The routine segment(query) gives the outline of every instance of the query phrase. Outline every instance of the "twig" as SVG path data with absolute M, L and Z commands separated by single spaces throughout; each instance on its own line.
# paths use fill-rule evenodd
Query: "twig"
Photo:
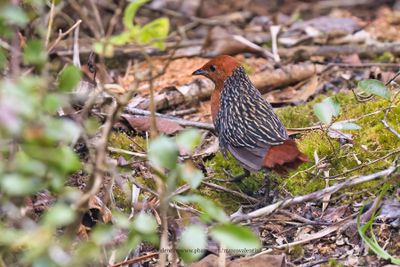
M 107 266 L 109 267 L 119 267 L 124 265 L 128 265 L 140 262 L 147 259 L 158 256 L 159 254 L 159 252 L 154 252 L 146 255 L 144 255 L 123 261 L 112 265 Z
M 280 62 L 280 57 L 278 51 L 277 40 L 278 34 L 280 30 L 281 26 L 279 25 L 274 25 L 270 27 L 270 31 L 272 40 L 272 49 L 273 57 L 275 62 L 278 63 Z
M 384 117 L 381 121 L 385 127 L 386 128 L 396 136 L 400 139 L 400 135 L 396 130 L 389 126 L 388 121 L 387 123 L 387 118 L 388 114 L 391 109 L 393 103 L 397 97 L 399 95 L 400 91 L 398 91 L 390 102 L 386 110 Z M 400 76 L 400 72 L 398 72 L 392 80 L 394 80 L 399 74 Z
M 400 71 L 399 71 L 384 85 L 387 86 L 392 82 L 395 80 L 396 80 L 396 78 L 400 75 Z
M 122 9 L 125 2 L 124 0 L 120 0 L 118 4 L 118 8 L 115 11 L 113 16 L 110 20 L 106 33 L 106 37 L 112 36 L 111 35 L 112 33 L 116 24 L 117 24 L 118 20 L 119 19 L 122 12 Z
M 62 39 L 70 33 L 77 27 L 81 24 L 82 20 L 79 20 L 65 32 L 63 34 L 62 30 L 59 30 L 59 34 L 57 38 L 48 49 L 47 52 L 50 53 Z
M 197 128 L 209 130 L 214 130 L 214 128 L 213 124 L 208 123 L 198 122 L 187 120 L 171 116 L 159 113 L 155 113 L 155 116 L 162 118 L 168 119 L 174 121 L 183 126 L 195 127 Z M 125 108 L 125 112 L 135 115 L 149 116 L 150 115 L 150 111 L 140 109 L 131 107 L 130 108 L 129 105 Z
M 133 156 L 141 158 L 147 158 L 147 155 L 144 153 L 134 152 L 118 148 L 111 147 L 107 147 L 107 150 L 111 152 L 124 154 Z
M 254 203 L 258 203 L 260 201 L 257 199 L 252 197 L 236 191 L 232 190 L 216 184 L 208 182 L 202 181 L 201 183 L 207 186 L 221 191 L 226 192 L 233 195 L 247 200 Z
M 275 203 L 262 208 L 243 215 L 239 215 L 231 218 L 233 222 L 238 222 L 259 217 L 268 215 L 280 208 L 284 208 L 293 205 L 312 200 L 319 200 L 323 198 L 327 194 L 332 194 L 338 191 L 338 190 L 376 179 L 383 176 L 387 176 L 391 174 L 396 170 L 396 166 L 392 166 L 379 172 L 364 176 L 360 176 L 350 179 L 346 181 L 323 189 L 306 195 L 300 196 L 295 197 L 284 200 L 279 201 Z
M 339 174 L 327 177 L 326 178 L 331 180 L 339 177 L 344 175 L 355 171 L 361 169 L 365 167 L 373 164 L 389 157 L 395 154 L 400 153 L 400 149 L 395 149 L 397 150 L 392 151 L 389 153 L 381 157 L 367 163 L 359 165 L 359 166 L 353 168 Z
M 325 228 L 318 232 L 314 233 L 308 237 L 305 238 L 300 240 L 289 243 L 276 246 L 273 247 L 254 255 L 251 257 L 256 257 L 261 255 L 270 253 L 274 250 L 284 249 L 288 249 L 294 246 L 301 245 L 310 242 L 314 240 L 319 239 L 332 233 L 337 231 L 339 229 L 344 225 L 349 222 L 353 218 L 349 218 L 346 220 L 344 220 L 337 223 L 331 226 L 329 226 Z
M 46 37 L 45 43 L 45 47 L 48 47 L 49 42 L 51 34 L 52 27 L 54 19 L 54 14 L 55 0 L 52 0 L 51 4 L 50 13 L 48 24 L 47 32 Z
M 70 225 L 67 230 L 70 234 L 75 233 L 79 224 L 80 219 L 83 215 L 83 214 L 87 209 L 88 203 L 91 197 L 98 193 L 101 187 L 104 177 L 108 170 L 106 154 L 109 137 L 112 130 L 114 124 L 118 117 L 119 113 L 132 97 L 136 90 L 138 86 L 139 80 L 135 80 L 134 84 L 133 89 L 127 92 L 119 98 L 116 98 L 116 103 L 111 109 L 103 126 L 100 137 L 97 141 L 95 148 L 95 155 L 93 167 L 93 170 L 90 176 L 83 195 L 74 203 L 74 207 L 79 213 L 78 220 L 75 221 L 75 223 Z M 97 85 L 101 87 L 101 84 Z
M 79 15 L 80 19 L 84 21 L 86 26 L 88 26 L 96 39 L 100 39 L 102 37 L 100 33 L 97 28 L 91 22 L 90 17 L 83 12 L 83 8 L 82 4 L 80 4 L 75 0 L 68 0 L 69 5 L 70 5 L 75 12 Z
M 104 36 L 105 32 L 104 29 L 100 16 L 99 12 L 96 6 L 96 5 L 93 0 L 90 0 L 89 2 L 94 14 L 95 19 L 98 26 L 99 27 L 101 36 Z

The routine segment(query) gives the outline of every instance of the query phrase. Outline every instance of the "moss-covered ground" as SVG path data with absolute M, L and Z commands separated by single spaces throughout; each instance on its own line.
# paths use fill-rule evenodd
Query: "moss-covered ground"
M 309 156 L 309 162 L 283 176 L 272 173 L 268 177 L 283 190 L 293 195 L 302 195 L 321 189 L 327 185 L 323 176 L 323 171 L 329 171 L 329 176 L 338 175 L 362 164 L 386 155 L 391 151 L 400 147 L 400 140 L 392 133 L 385 128 L 381 121 L 384 116 L 384 110 L 390 102 L 379 97 L 367 102 L 358 102 L 352 93 L 339 93 L 335 95 L 341 106 L 341 114 L 334 120 L 339 121 L 360 118 L 355 121 L 363 129 L 343 132 L 352 134 L 352 140 L 344 142 L 338 139 L 328 138 L 326 134 L 320 130 L 308 131 L 296 137 L 300 150 Z M 317 125 L 318 121 L 313 112 L 313 105 L 328 96 L 321 95 L 311 102 L 302 105 L 285 107 L 275 110 L 287 128 L 299 128 Z M 213 172 L 215 177 L 222 179 L 228 179 L 223 170 L 231 171 L 234 175 L 242 173 L 242 169 L 232 157 L 225 159 L 218 152 L 213 159 L 204 162 L 208 169 Z M 256 196 L 263 184 L 264 174 L 260 172 L 252 175 L 239 183 L 220 183 L 227 187 L 247 194 Z M 200 191 L 216 200 L 228 210 L 233 212 L 238 206 L 239 202 L 243 204 L 243 200 L 226 193 L 203 187 Z M 391 164 L 396 154 L 383 160 L 342 176 L 345 179 L 352 176 L 372 173 Z M 387 121 L 395 130 L 400 131 L 400 98 L 393 103 L 393 107 L 387 117 Z M 370 188 L 372 191 L 377 182 L 371 182 L 348 190 L 353 191 Z M 314 155 L 318 155 L 319 160 L 323 160 L 323 164 L 315 169 Z M 382 110 L 378 113 L 366 116 L 364 115 Z M 338 182 L 332 180 L 330 184 Z
M 321 189 L 327 185 L 323 176 L 324 171 L 329 171 L 329 175 L 339 175 L 357 166 L 361 163 L 367 163 L 387 154 L 400 146 L 400 140 L 392 133 L 385 128 L 381 121 L 384 116 L 384 110 L 388 105 L 390 101 L 378 98 L 365 102 L 358 102 L 352 93 L 339 93 L 335 95 L 341 106 L 340 115 L 334 120 L 339 121 L 353 119 L 363 129 L 343 132 L 352 134 L 352 140 L 346 141 L 326 137 L 326 133 L 320 130 L 316 130 L 305 132 L 296 136 L 299 149 L 309 157 L 309 162 L 283 176 L 270 172 L 268 176 L 272 183 L 272 188 L 281 190 L 292 195 L 302 195 Z M 311 102 L 296 106 L 291 106 L 275 109 L 287 128 L 299 128 L 317 125 L 318 121 L 313 112 L 313 105 L 328 96 L 320 95 Z M 219 151 L 216 155 L 204 161 L 208 174 L 222 180 L 229 179 L 225 171 L 229 172 L 233 175 L 242 174 L 243 170 L 230 155 L 226 160 Z M 261 197 L 265 174 L 264 172 L 255 172 L 241 182 L 232 183 L 213 181 L 212 182 L 257 198 Z M 202 185 L 199 190 L 201 194 L 208 196 L 224 207 L 229 212 L 233 212 L 242 204 L 246 204 L 244 199 Z M 146 140 L 138 136 L 132 137 L 123 132 L 114 132 L 110 137 L 110 146 L 127 150 L 142 151 L 146 146 Z M 352 176 L 371 173 L 387 166 L 393 162 L 395 154 L 383 160 L 342 176 L 343 180 Z M 387 118 L 388 123 L 396 130 L 400 132 L 400 97 L 393 104 Z M 137 177 L 138 182 L 154 190 L 155 185 L 152 179 Z M 371 182 L 358 187 L 347 189 L 350 191 L 361 191 L 361 188 L 374 190 L 375 182 Z M 114 194 L 120 204 L 125 203 L 124 194 L 115 188 Z M 128 160 L 131 156 L 123 154 L 112 153 L 112 157 L 117 158 L 122 155 Z M 315 154 L 322 161 L 316 169 L 315 165 Z M 121 171 L 132 172 L 131 167 L 125 170 L 122 166 Z M 330 184 L 338 182 L 332 180 Z

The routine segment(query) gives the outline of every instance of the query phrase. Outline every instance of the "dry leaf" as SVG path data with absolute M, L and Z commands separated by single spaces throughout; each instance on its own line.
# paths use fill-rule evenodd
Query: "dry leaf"
M 127 114 L 124 114 L 120 117 L 122 117 L 129 123 L 131 127 L 137 131 L 139 131 L 146 132 L 150 130 L 150 117 L 146 116 L 131 115 Z M 157 130 L 162 133 L 170 135 L 174 134 L 183 129 L 184 128 L 174 121 L 162 118 L 156 118 L 156 122 Z

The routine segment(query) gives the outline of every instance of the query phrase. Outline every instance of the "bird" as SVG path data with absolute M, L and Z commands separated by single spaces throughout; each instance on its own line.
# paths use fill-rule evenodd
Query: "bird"
M 270 103 L 265 100 L 246 74 L 244 67 L 234 58 L 228 55 L 221 55 L 212 59 L 200 68 L 194 71 L 191 75 L 200 75 L 209 79 L 214 83 L 215 87 L 211 95 L 211 114 L 222 155 L 226 158 L 228 150 L 244 169 L 244 174 L 234 177 L 233 181 L 239 181 L 246 177 L 252 172 L 262 170 L 273 170 L 280 174 L 285 174 L 291 169 L 295 169 L 303 163 L 308 161 L 307 156 L 299 150 L 295 141 L 290 139 L 286 129 L 282 122 L 274 111 Z

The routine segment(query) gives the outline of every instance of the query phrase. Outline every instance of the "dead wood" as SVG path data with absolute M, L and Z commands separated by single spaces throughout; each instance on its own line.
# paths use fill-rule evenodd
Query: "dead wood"
M 183 104 L 192 104 L 209 98 L 214 87 L 213 83 L 209 80 L 203 79 L 196 79 L 192 83 L 178 87 L 169 87 L 165 88 L 155 95 L 155 104 L 156 110 L 161 110 L 177 106 Z M 148 97 L 144 97 L 136 96 L 131 102 L 128 106 L 143 109 L 148 109 L 150 102 Z
M 314 46 L 299 46 L 292 48 L 279 48 L 279 55 L 284 58 L 298 60 L 307 60 L 314 56 L 319 56 L 327 58 L 339 57 L 344 55 L 357 54 L 362 58 L 373 58 L 385 52 L 389 52 L 396 56 L 400 56 L 400 43 L 396 42 L 392 43 L 375 43 L 367 45 L 357 45 L 353 44 L 343 45 L 336 45 Z
M 396 166 L 392 166 L 388 168 L 379 172 L 368 175 L 363 176 L 359 176 L 323 189 L 306 195 L 293 197 L 294 198 L 285 199 L 264 207 L 251 212 L 247 214 L 233 216 L 231 219 L 235 222 L 238 222 L 259 217 L 268 215 L 280 208 L 284 208 L 292 205 L 301 203 L 313 200 L 320 200 L 327 194 L 331 194 L 345 188 L 376 179 L 383 176 L 387 176 L 391 174 L 396 170 Z

